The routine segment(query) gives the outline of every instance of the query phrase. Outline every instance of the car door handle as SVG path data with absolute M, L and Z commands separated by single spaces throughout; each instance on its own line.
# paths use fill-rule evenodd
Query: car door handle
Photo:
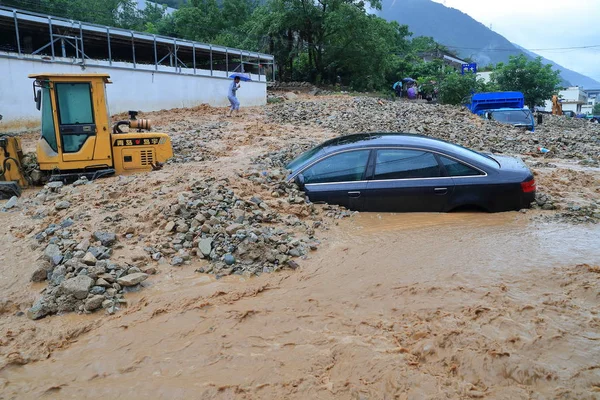
M 434 193 L 437 195 L 444 195 L 448 193 L 448 188 L 434 188 Z
M 361 194 L 361 192 L 359 191 L 352 191 L 348 192 L 348 197 L 353 198 L 359 198 Z

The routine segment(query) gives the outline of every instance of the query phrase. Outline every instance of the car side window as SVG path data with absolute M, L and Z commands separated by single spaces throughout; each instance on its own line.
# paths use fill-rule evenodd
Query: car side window
M 349 151 L 334 155 L 318 162 L 302 172 L 304 178 L 305 184 L 338 182 L 359 181 L 364 179 L 364 175 L 369 156 L 370 150 L 357 150 L 355 151 Z
M 483 174 L 479 171 L 458 161 L 442 156 L 439 157 L 446 170 L 449 176 L 457 177 L 458 176 L 470 176 L 481 175 Z
M 383 149 L 377 151 L 374 179 L 376 180 L 421 178 L 442 177 L 440 167 L 434 155 L 430 152 L 418 150 L 394 149 Z

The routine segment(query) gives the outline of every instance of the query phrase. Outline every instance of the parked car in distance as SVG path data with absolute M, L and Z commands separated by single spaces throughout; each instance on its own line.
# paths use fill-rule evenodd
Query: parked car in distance
M 515 210 L 529 207 L 535 198 L 536 184 L 532 173 L 522 161 L 513 157 L 480 153 L 452 143 L 420 135 L 393 133 L 368 133 L 348 135 L 330 140 L 302 154 L 287 165 L 289 172 L 287 180 L 296 182 L 312 202 L 342 205 L 353 210 L 395 212 L 443 212 L 468 208 L 474 208 L 492 212 Z

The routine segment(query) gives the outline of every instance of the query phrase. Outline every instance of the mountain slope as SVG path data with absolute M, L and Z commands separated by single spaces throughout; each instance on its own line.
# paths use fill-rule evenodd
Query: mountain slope
M 459 56 L 472 59 L 482 66 L 508 61 L 509 56 L 524 54 L 531 58 L 537 57 L 537 55 L 516 46 L 508 40 L 466 14 L 460 11 L 429 0 L 383 0 L 381 10 L 377 14 L 384 19 L 408 25 L 414 36 L 431 36 L 438 42 L 457 52 Z M 564 85 L 569 83 L 586 87 L 600 87 L 600 83 L 588 77 L 565 68 L 549 60 L 544 59 L 544 62 L 552 64 L 556 69 L 560 70 Z
M 561 66 L 553 61 L 542 57 L 542 62 L 546 64 L 552 64 L 554 69 L 559 69 L 561 72 L 561 77 L 565 80 L 575 85 L 581 86 L 588 89 L 596 88 L 600 88 L 600 82 L 597 81 L 589 77 L 569 69 Z M 539 56 L 539 55 L 524 48 L 518 45 L 513 43 L 514 46 L 521 50 L 526 54 L 534 58 Z

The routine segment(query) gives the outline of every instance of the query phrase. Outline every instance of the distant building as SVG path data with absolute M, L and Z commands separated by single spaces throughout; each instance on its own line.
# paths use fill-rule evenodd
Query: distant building
M 600 89 L 587 89 L 585 91 L 588 97 L 588 104 L 581 108 L 586 110 L 584 112 L 585 113 L 593 114 L 593 109 L 596 103 L 600 102 Z
M 477 78 L 483 80 L 483 82 L 487 84 L 488 83 L 491 81 L 491 76 L 492 72 L 490 71 L 486 71 L 484 72 L 477 72 Z
M 160 4 L 160 2 L 152 2 L 144 0 L 137 0 L 137 9 L 143 11 L 146 7 L 146 5 L 147 3 Z M 172 14 L 176 9 L 170 7 L 166 7 L 165 13 L 168 14 Z
M 468 63 L 468 62 L 460 59 L 451 54 L 439 50 L 437 51 L 419 53 L 424 62 L 431 62 L 436 59 L 442 60 L 445 64 L 450 66 L 454 68 L 459 71 L 461 70 L 461 66 Z
M 576 86 L 571 86 L 559 92 L 559 97 L 562 107 L 563 112 L 566 111 L 572 111 L 579 114 L 591 112 L 588 102 L 588 94 L 584 91 L 582 87 Z M 545 111 L 552 111 L 552 100 L 546 100 L 545 105 Z

